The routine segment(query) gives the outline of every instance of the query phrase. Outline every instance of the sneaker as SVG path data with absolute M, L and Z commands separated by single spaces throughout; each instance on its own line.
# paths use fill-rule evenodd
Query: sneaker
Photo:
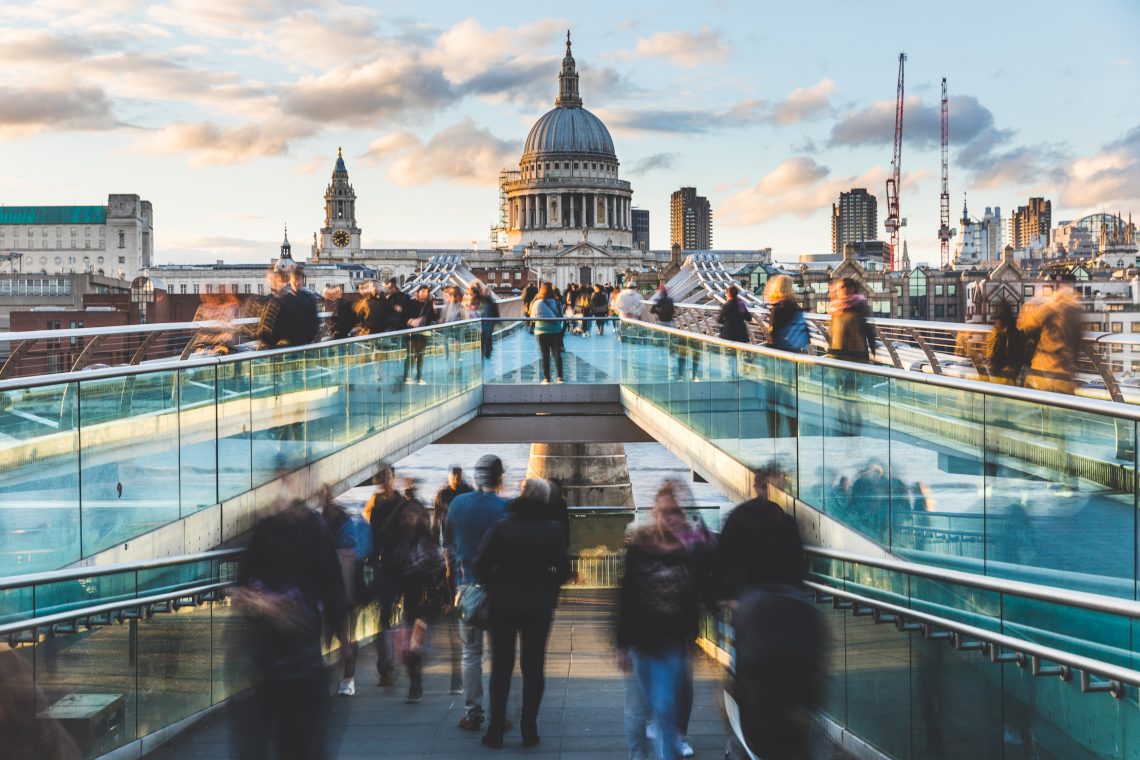
M 481 728 L 484 721 L 484 716 L 481 714 L 466 714 L 458 723 L 458 727 L 464 730 L 471 731 L 479 731 Z
M 338 695 L 343 696 L 355 696 L 355 678 L 346 678 L 341 680 L 337 692 Z
M 417 381 L 419 385 L 426 385 L 427 383 L 425 380 L 421 379 Z
M 415 384 L 414 380 L 410 378 L 409 378 L 404 381 L 405 384 L 410 385 Z
M 542 385 L 546 385 L 550 384 L 550 380 L 546 379 L 544 379 L 540 381 L 541 386 Z
M 449 694 L 454 695 L 459 695 L 463 694 L 463 689 L 462 685 L 452 685 L 449 690 Z
M 394 685 L 396 682 L 396 675 L 394 671 L 379 672 L 377 685 L 381 687 L 386 687 Z
M 423 690 L 422 683 L 414 682 L 410 685 L 408 694 L 406 699 L 406 703 L 411 704 L 419 704 L 422 700 Z
M 685 758 L 690 758 L 694 756 L 695 752 L 691 745 L 688 743 L 686 738 L 680 738 L 677 743 L 677 752 L 680 757 Z
M 556 384 L 563 384 L 564 382 L 563 378 L 560 377 L 556 379 Z
M 658 734 L 656 724 L 653 722 L 647 722 L 645 734 L 647 739 L 651 741 L 655 741 Z

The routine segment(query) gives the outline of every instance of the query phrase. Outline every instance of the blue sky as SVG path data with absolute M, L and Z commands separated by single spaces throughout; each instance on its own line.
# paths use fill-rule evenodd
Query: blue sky
M 515 165 L 529 126 L 552 105 L 566 27 L 572 28 L 584 104 L 607 122 L 637 205 L 651 211 L 653 247 L 668 247 L 668 193 L 682 185 L 694 185 L 713 202 L 716 247 L 773 249 L 780 260 L 829 249 L 829 206 L 840 190 L 866 185 L 880 199 L 880 225 L 885 216 L 883 182 L 889 169 L 898 52 L 908 52 L 902 207 L 912 259 L 936 260 L 939 186 L 938 106 L 940 78 L 948 77 L 951 99 L 951 207 L 956 221 L 966 192 L 973 214 L 996 204 L 1006 214 L 1033 193 L 1053 199 L 1055 220 L 1105 210 L 1140 213 L 1140 3 L 1125 0 L 1073 3 L 718 2 L 694 4 L 576 2 L 549 16 L 520 3 L 380 3 L 204 0 L 108 1 L 41 0 L 6 6 L 0 51 L 0 202 L 9 205 L 103 203 L 109 192 L 136 192 L 154 202 L 158 261 L 267 260 L 286 221 L 297 252 L 322 223 L 322 196 L 340 144 L 356 190 L 365 246 L 487 246 L 499 168 Z

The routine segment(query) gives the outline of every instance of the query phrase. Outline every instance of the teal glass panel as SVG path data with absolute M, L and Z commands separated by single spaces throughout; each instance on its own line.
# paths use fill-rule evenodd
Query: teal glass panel
M 984 483 L 984 397 L 980 394 L 902 380 L 890 379 L 890 461 L 889 472 L 891 547 L 895 553 L 914 561 L 951 565 L 972 572 L 981 572 L 986 537 Z
M 69 611 L 103 603 L 113 602 L 137 597 L 136 573 L 132 571 L 37 584 L 34 591 L 35 615 L 40 616 Z
M 97 757 L 137 738 L 136 640 L 137 620 L 122 624 L 99 627 L 90 631 L 45 639 L 34 646 L 36 684 L 50 713 L 70 705 L 68 712 L 86 716 L 91 724 L 91 731 L 77 732 L 79 749 L 86 758 Z
M 845 627 L 847 613 L 843 610 L 820 606 L 825 632 L 823 661 L 821 678 L 820 709 L 841 725 L 845 725 L 847 721 L 847 682 L 846 635 Z
M 877 625 L 868 617 L 855 617 L 848 615 L 846 619 L 847 705 L 847 729 L 896 760 L 919 757 L 911 753 L 912 718 L 911 663 L 910 637 L 898 635 L 893 626 Z
M 179 519 L 179 451 L 177 389 L 178 371 L 157 371 L 80 382 L 82 538 L 83 555 L 87 556 Z
M 901 483 L 892 482 L 890 466 L 889 406 L 891 389 L 886 378 L 844 368 L 828 367 L 824 369 L 824 454 L 826 489 L 824 511 L 849 527 L 861 532 L 883 545 L 889 545 L 891 501 L 892 492 L 904 490 Z
M 972 760 L 1001 760 L 1008 757 L 1003 744 L 1001 672 L 999 668 L 974 651 L 956 651 L 944 641 L 926 641 L 919 635 L 911 635 L 911 701 L 908 706 L 911 717 L 913 758 L 960 758 Z M 881 714 L 882 721 L 889 723 L 892 717 L 887 710 Z
M 319 345 L 302 352 L 306 382 L 304 393 L 304 436 L 307 443 L 307 457 L 311 463 L 343 448 L 345 415 L 343 390 L 344 384 L 340 346 Z
M 158 614 L 138 622 L 137 651 L 137 728 L 139 736 L 145 736 L 211 706 L 211 669 L 212 645 L 210 604 L 197 607 L 187 607 L 168 613 Z
M 78 404 L 77 385 L 71 383 L 0 391 L 0 574 L 9 575 L 29 573 L 58 568 L 81 558 L 79 466 Z
M 1044 404 L 992 397 L 986 399 L 986 574 L 1130 598 L 1135 594 L 1135 478 L 1136 466 L 1135 425 L 1097 414 L 1072 411 Z
M 218 502 L 218 415 L 217 366 L 207 366 L 183 370 L 178 373 L 179 455 L 178 480 L 181 513 L 183 517 Z
M 799 498 L 816 509 L 822 510 L 828 483 L 824 457 L 824 439 L 823 368 L 813 364 L 797 364 L 795 370 L 797 413 L 797 478 Z
M 218 501 L 225 501 L 252 488 L 252 472 L 251 361 L 221 363 L 217 369 L 217 479 Z
M 250 359 L 251 387 L 251 402 L 252 480 L 255 487 L 301 467 L 308 462 L 305 422 L 306 404 L 306 363 L 303 352 Z

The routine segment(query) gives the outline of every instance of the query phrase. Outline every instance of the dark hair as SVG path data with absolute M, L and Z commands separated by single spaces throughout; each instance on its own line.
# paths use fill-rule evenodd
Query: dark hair
M 739 294 L 740 290 L 738 286 L 734 284 L 730 284 L 732 285 L 727 286 L 726 291 L 729 296 L 735 298 Z
M 861 289 L 857 281 L 852 277 L 844 277 L 839 280 L 839 283 L 848 294 L 856 294 L 860 293 Z
M 394 277 L 390 277 L 386 282 L 387 285 L 392 285 L 398 287 L 398 282 L 396 278 Z

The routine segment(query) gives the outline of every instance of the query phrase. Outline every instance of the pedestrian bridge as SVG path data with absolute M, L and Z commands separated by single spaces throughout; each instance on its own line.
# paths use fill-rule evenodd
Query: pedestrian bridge
M 795 515 L 813 552 L 812 581 L 834 631 L 824 710 L 843 746 L 869 757 L 1140 757 L 1134 632 L 1137 624 L 1136 407 L 1123 404 L 771 351 L 629 320 L 602 336 L 566 335 L 562 384 L 542 385 L 538 350 L 523 321 L 504 320 L 488 326 L 474 321 L 298 348 L 0 381 L 0 628 L 28 663 L 39 686 L 55 697 L 107 681 L 129 706 L 113 742 L 135 752 L 239 690 L 225 666 L 229 558 L 193 554 L 237 541 L 284 490 L 297 497 L 357 484 L 384 458 L 397 459 L 432 441 L 659 440 L 728 496 L 748 496 L 751 467 L 777 461 L 788 478 L 772 495 Z M 710 653 L 723 658 L 732 650 L 730 627 L 711 618 L 703 638 Z M 481 334 L 491 327 L 491 358 L 482 358 Z M 423 347 L 420 378 L 413 360 Z

